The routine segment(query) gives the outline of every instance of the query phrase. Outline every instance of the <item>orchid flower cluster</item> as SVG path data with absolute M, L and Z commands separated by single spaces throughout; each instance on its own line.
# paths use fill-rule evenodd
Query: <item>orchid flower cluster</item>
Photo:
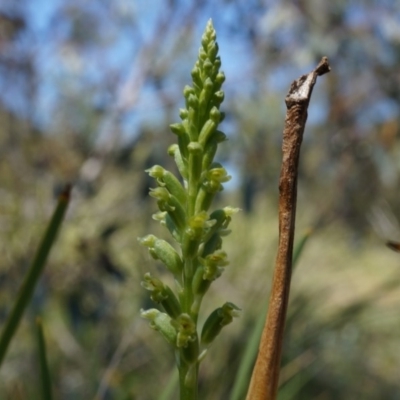
M 148 248 L 150 254 L 153 258 L 162 262 L 174 278 L 176 286 L 174 290 L 150 273 L 145 274 L 142 286 L 150 292 L 150 297 L 160 307 L 141 311 L 142 316 L 150 321 L 150 326 L 160 332 L 176 351 L 180 380 L 181 398 L 196 398 L 198 366 L 208 349 L 223 327 L 231 322 L 239 313 L 239 308 L 232 303 L 228 302 L 214 310 L 206 320 L 200 332 L 197 325 L 201 303 L 212 282 L 219 277 L 229 262 L 226 253 L 222 248 L 222 238 L 231 232 L 228 229 L 232 217 L 239 209 L 228 207 L 210 211 L 213 200 L 230 178 L 225 168 L 214 160 L 218 145 L 226 139 L 226 135 L 217 128 L 224 118 L 224 113 L 219 110 L 220 106 L 224 99 L 224 93 L 221 88 L 226 76 L 220 70 L 221 62 L 216 41 L 216 33 L 210 19 L 202 37 L 198 58 L 191 72 L 192 86 L 184 87 L 185 108 L 180 109 L 181 122 L 170 125 L 171 130 L 177 137 L 177 144 L 170 145 L 168 152 L 175 160 L 181 179 L 159 165 L 154 166 L 146 171 L 157 183 L 157 187 L 150 190 L 150 195 L 157 200 L 159 211 L 152 217 L 167 228 L 175 243 L 174 247 L 168 242 L 151 234 L 139 239 L 140 243 Z

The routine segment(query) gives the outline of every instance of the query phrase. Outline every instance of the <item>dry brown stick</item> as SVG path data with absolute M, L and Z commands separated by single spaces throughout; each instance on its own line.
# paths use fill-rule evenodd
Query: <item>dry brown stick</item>
M 292 265 L 292 259 L 295 224 L 298 168 L 300 149 L 304 130 L 307 118 L 307 111 L 313 88 L 318 77 L 330 71 L 330 67 L 327 58 L 323 57 L 315 70 L 293 82 L 285 99 L 287 110 L 284 129 L 282 150 L 283 154 L 279 187 L 279 243 L 267 317 L 260 343 L 258 355 L 246 400 L 275 400 L 277 393 L 283 336 L 289 295 Z

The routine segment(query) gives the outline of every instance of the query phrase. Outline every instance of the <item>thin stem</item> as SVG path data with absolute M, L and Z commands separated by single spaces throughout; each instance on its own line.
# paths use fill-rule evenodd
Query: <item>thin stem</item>
M 292 267 L 296 209 L 298 167 L 301 143 L 307 118 L 307 111 L 313 88 L 318 77 L 330 71 L 328 60 L 325 56 L 318 65 L 315 70 L 293 82 L 285 100 L 287 108 L 283 137 L 283 143 L 282 148 L 283 156 L 279 186 L 279 242 L 272 287 L 268 309 L 268 313 L 261 340 L 257 360 L 254 368 L 249 390 L 247 396 L 247 400 L 275 400 L 278 388 L 279 374 L 284 329 L 289 295 Z
M 188 364 L 184 363 L 181 358 L 179 369 L 180 398 L 180 400 L 198 400 L 198 364 L 192 366 L 193 370 L 189 371 L 190 367 Z M 188 378 L 188 374 L 192 374 L 189 379 Z
M 189 259 L 187 259 L 186 261 L 185 259 L 184 275 L 183 279 L 184 283 L 184 286 L 182 310 L 184 312 L 190 314 L 191 307 L 193 300 L 192 286 L 193 270 L 194 266 L 193 264 L 193 260 Z

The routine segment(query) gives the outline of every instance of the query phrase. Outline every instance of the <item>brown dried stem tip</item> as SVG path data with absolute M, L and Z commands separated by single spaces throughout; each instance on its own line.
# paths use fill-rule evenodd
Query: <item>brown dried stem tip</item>
M 279 242 L 267 317 L 260 343 L 258 355 L 246 400 L 275 400 L 277 394 L 283 335 L 289 295 L 292 266 L 293 246 L 295 227 L 298 167 L 300 150 L 303 134 L 307 118 L 307 111 L 313 88 L 316 82 L 317 77 L 331 71 L 327 57 L 323 57 L 317 67 L 310 73 L 302 76 L 293 82 L 285 99 L 287 110 L 283 135 L 283 143 L 282 147 L 283 155 L 279 186 Z

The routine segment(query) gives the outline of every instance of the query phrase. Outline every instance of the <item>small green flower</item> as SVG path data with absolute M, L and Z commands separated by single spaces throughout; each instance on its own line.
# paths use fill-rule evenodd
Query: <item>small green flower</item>
M 161 187 L 165 187 L 171 195 L 175 197 L 180 203 L 183 208 L 186 204 L 187 197 L 186 192 L 177 178 L 170 172 L 166 170 L 162 167 L 158 165 L 156 165 L 144 172 L 148 172 L 151 177 L 156 178 L 157 182 Z
M 178 332 L 177 337 L 177 347 L 182 348 L 187 347 L 189 343 L 195 341 L 197 337 L 196 325 L 193 320 L 189 314 L 184 313 L 180 315 L 176 319 L 172 321 L 172 324 Z
M 166 266 L 175 276 L 179 276 L 183 268 L 183 264 L 182 260 L 179 255 L 175 250 L 169 243 L 164 240 L 160 239 L 153 235 L 149 235 L 138 239 L 140 243 L 148 248 L 151 255 L 154 259 L 158 259 L 162 261 Z
M 151 299 L 155 302 L 161 304 L 164 309 L 171 318 L 177 318 L 181 313 L 181 309 L 180 304 L 178 300 L 173 292 L 170 287 L 158 279 L 154 277 L 149 273 L 144 274 L 144 281 L 140 282 L 143 287 L 151 292 Z
M 141 317 L 146 319 L 150 321 L 150 327 L 160 332 L 165 339 L 173 346 L 175 347 L 177 338 L 177 332 L 173 325 L 171 324 L 172 320 L 167 314 L 163 313 L 156 309 L 151 309 L 147 310 L 141 310 Z
M 227 255 L 225 251 L 220 250 L 206 256 L 205 259 L 202 259 L 202 263 L 204 267 L 204 272 L 203 279 L 212 281 L 219 277 L 223 271 L 223 267 L 228 266 L 229 262 L 227 259 Z
M 211 344 L 212 342 L 220 332 L 222 328 L 232 322 L 233 318 L 239 316 L 240 309 L 235 305 L 233 303 L 227 302 L 222 307 L 218 308 L 212 312 L 204 324 L 202 331 L 201 338 L 201 343 L 205 345 Z
M 166 211 L 171 218 L 179 231 L 183 229 L 185 225 L 185 211 L 182 205 L 176 197 L 169 193 L 169 191 L 164 187 L 159 187 L 155 188 L 151 188 L 149 193 L 151 197 L 157 198 L 157 203 L 160 211 Z

